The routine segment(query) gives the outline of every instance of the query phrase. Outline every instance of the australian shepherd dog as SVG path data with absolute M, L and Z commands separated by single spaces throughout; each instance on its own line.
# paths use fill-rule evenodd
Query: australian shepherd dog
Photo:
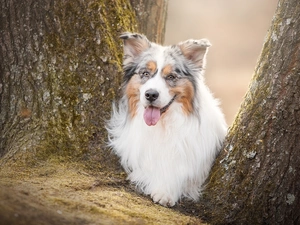
M 204 82 L 203 74 L 205 66 L 205 58 L 210 43 L 207 39 L 195 40 L 188 40 L 175 45 L 166 47 L 150 42 L 144 35 L 133 33 L 125 33 L 120 36 L 124 42 L 124 56 L 123 65 L 124 73 L 123 96 L 117 104 L 113 104 L 112 116 L 107 125 L 109 136 L 109 144 L 113 150 L 120 158 L 121 163 L 128 175 L 128 179 L 141 191 L 146 195 L 150 195 L 154 202 L 162 205 L 171 207 L 175 205 L 178 200 L 185 197 L 195 200 L 199 198 L 201 187 L 208 175 L 215 158 L 220 149 L 227 130 L 225 120 L 216 100 Z

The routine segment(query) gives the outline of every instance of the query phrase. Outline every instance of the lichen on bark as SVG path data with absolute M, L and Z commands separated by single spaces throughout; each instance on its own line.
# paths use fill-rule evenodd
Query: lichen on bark
M 24 9 L 16 9 L 26 16 L 18 18 L 20 29 L 25 24 L 32 33 L 22 33 L 20 38 L 25 44 L 20 46 L 20 51 L 26 51 L 22 57 L 27 58 L 23 79 L 19 81 L 22 89 L 12 93 L 7 103 L 13 106 L 7 114 L 15 116 L 16 120 L 3 122 L 5 130 L 11 127 L 18 126 L 13 131 L 13 139 L 1 149 L 8 159 L 20 151 L 23 155 L 27 152 L 46 157 L 50 155 L 71 156 L 81 156 L 91 148 L 93 139 L 103 144 L 106 139 L 106 133 L 104 129 L 104 122 L 108 117 L 112 100 L 116 97 L 121 81 L 122 74 L 121 70 L 122 52 L 119 36 L 123 31 L 135 31 L 136 27 L 135 16 L 129 2 L 120 0 L 113 1 L 105 0 L 91 1 L 38 1 L 33 3 L 31 8 L 24 3 Z M 4 83 L 13 76 L 22 75 L 22 65 L 18 65 L 16 60 L 12 58 L 13 62 L 7 70 L 8 75 L 2 79 Z M 42 14 L 36 13 L 38 6 L 42 8 Z M 23 126 L 18 123 L 23 121 Z M 6 87 L 10 89 L 17 87 Z M 19 68 L 13 71 L 12 68 Z M 4 97 L 7 93 L 2 93 Z
M 135 16 L 128 1 L 120 0 L 67 0 L 61 1 L 45 0 L 9 1 L 5 0 L 0 3 L 0 15 L 4 22 L 0 21 L 1 42 L 0 61 L 0 183 L 0 214 L 1 222 L 5 224 L 96 224 L 100 223 L 115 224 L 142 224 L 146 223 L 161 224 L 199 224 L 200 220 L 195 216 L 183 215 L 181 211 L 164 208 L 153 203 L 150 198 L 140 195 L 129 186 L 125 174 L 110 151 L 102 147 L 107 138 L 104 124 L 110 113 L 112 100 L 118 96 L 122 77 L 121 64 L 123 53 L 119 35 L 125 31 L 135 31 L 136 25 Z
M 266 37 L 264 46 L 248 91 L 241 106 L 235 121 L 230 129 L 223 148 L 211 172 L 203 200 L 206 215 L 213 224 L 229 223 L 234 224 L 292 224 L 299 219 L 298 207 L 300 203 L 299 199 L 290 206 L 287 202 L 293 196 L 299 196 L 299 169 L 299 161 L 297 156 L 300 148 L 299 143 L 299 122 L 298 118 L 299 112 L 300 91 L 299 81 L 300 67 L 298 63 L 300 59 L 299 48 L 300 25 L 299 20 L 299 3 L 293 0 L 288 2 L 280 1 L 269 31 Z

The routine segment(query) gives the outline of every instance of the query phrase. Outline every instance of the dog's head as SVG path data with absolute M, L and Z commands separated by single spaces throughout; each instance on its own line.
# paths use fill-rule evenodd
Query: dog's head
M 128 99 L 130 113 L 133 118 L 136 114 L 139 103 L 145 108 L 144 113 L 144 119 L 147 125 L 155 125 L 163 114 L 167 112 L 173 102 L 177 102 L 181 104 L 183 113 L 190 114 L 193 110 L 193 103 L 195 95 L 197 91 L 197 81 L 205 65 L 205 58 L 207 50 L 210 45 L 209 41 L 205 39 L 197 40 L 188 40 L 172 46 L 164 47 L 149 41 L 144 35 L 129 33 L 125 33 L 120 36 L 124 41 L 124 61 L 123 59 L 125 93 Z

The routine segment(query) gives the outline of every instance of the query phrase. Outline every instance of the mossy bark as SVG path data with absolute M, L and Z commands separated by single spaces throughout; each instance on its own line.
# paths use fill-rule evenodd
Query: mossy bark
M 0 105 L 1 109 L 0 116 L 1 131 L 0 152 L 3 162 L 19 153 L 22 157 L 28 153 L 47 157 L 52 154 L 63 156 L 82 156 L 90 151 L 95 142 L 103 144 L 106 137 L 104 122 L 108 117 L 112 100 L 116 97 L 121 81 L 122 46 L 119 37 L 120 33 L 126 31 L 135 31 L 137 26 L 135 17 L 129 1 L 92 0 L 84 1 L 72 0 L 60 1 L 45 0 L 29 1 L 1 1 L 1 54 Z
M 299 194 L 300 186 L 300 160 L 299 156 L 300 152 L 300 62 L 300 4 L 298 0 L 292 0 L 286 1 L 280 0 L 270 28 L 266 37 L 262 52 L 249 88 L 235 121 L 231 127 L 224 145 L 224 149 L 218 157 L 208 180 L 207 188 L 202 199 L 204 205 L 207 218 L 212 224 L 299 224 L 300 212 L 300 198 Z
M 0 4 L 0 130 L 0 224 L 147 224 L 175 224 L 200 223 L 200 219 L 194 216 L 184 215 L 180 210 L 176 211 L 153 204 L 150 198 L 138 194 L 126 181 L 126 176 L 116 159 L 105 146 L 107 136 L 104 125 L 110 114 L 112 101 L 118 96 L 122 78 L 121 64 L 123 52 L 119 36 L 124 31 L 138 31 L 136 16 L 128 0 L 65 0 L 61 1 L 47 0 L 3 0 Z

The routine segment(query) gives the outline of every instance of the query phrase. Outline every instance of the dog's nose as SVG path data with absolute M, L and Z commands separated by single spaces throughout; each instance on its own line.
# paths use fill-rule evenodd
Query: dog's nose
M 146 99 L 150 102 L 152 102 L 156 100 L 159 96 L 159 93 L 155 90 L 151 89 L 147 91 L 146 90 L 145 95 Z

